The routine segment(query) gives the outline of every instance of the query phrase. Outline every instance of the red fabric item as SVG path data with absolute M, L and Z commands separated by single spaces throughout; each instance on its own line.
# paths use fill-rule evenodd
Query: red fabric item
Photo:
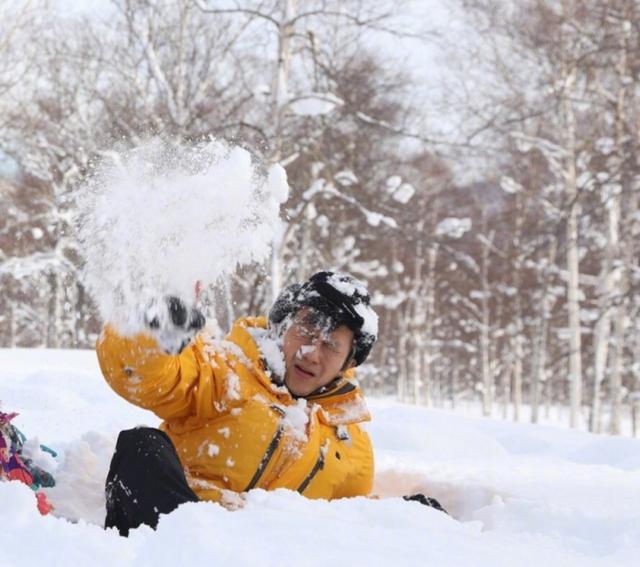
M 42 516 L 49 514 L 53 510 L 53 506 L 48 500 L 46 494 L 42 492 L 37 492 L 36 494 L 37 502 L 37 506 L 40 513 Z
M 7 474 L 8 480 L 17 480 L 22 482 L 29 486 L 33 485 L 33 478 L 26 468 L 21 468 L 24 466 L 21 460 L 16 456 L 14 456 L 15 461 L 18 463 L 20 468 L 14 468 L 10 470 Z

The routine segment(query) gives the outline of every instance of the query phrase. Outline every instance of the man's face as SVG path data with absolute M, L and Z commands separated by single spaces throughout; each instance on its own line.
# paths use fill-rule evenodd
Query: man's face
M 285 363 L 285 383 L 291 393 L 297 396 L 303 397 L 328 384 L 341 372 L 346 361 L 351 352 L 354 335 L 352 330 L 343 325 L 330 332 L 325 332 L 309 321 L 309 310 L 305 308 L 297 313 L 291 325 L 284 335 L 283 344 L 283 351 Z M 354 365 L 352 360 L 350 367 Z

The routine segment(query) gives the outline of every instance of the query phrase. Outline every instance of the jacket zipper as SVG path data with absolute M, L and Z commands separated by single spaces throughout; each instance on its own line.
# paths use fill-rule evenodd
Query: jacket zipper
M 281 425 L 279 425 L 277 430 L 260 462 L 256 471 L 244 491 L 248 491 L 254 488 L 257 484 L 279 445 L 283 433 L 283 429 Z M 273 405 L 270 407 L 280 415 L 284 415 L 283 410 L 277 406 Z
M 254 488 L 257 484 L 274 454 L 278 446 L 283 433 L 282 427 L 279 426 L 259 464 L 258 467 L 251 480 L 244 491 L 248 491 Z
M 318 458 L 315 463 L 313 467 L 307 476 L 298 488 L 297 490 L 301 495 L 319 471 L 324 468 L 324 454 L 321 448 Z

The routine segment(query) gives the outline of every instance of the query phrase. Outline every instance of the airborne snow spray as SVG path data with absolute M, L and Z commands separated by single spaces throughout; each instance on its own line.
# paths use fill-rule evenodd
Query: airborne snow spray
M 132 333 L 140 330 L 140 310 L 148 301 L 170 295 L 193 301 L 195 282 L 213 283 L 242 265 L 263 260 L 269 253 L 271 244 L 280 224 L 279 209 L 289 194 L 285 170 L 277 164 L 268 169 L 259 163 L 245 150 L 217 140 L 209 140 L 195 143 L 169 142 L 155 139 L 125 152 L 110 152 L 99 164 L 79 193 L 79 236 L 85 260 L 83 281 L 97 304 L 103 319 L 116 325 L 121 332 Z

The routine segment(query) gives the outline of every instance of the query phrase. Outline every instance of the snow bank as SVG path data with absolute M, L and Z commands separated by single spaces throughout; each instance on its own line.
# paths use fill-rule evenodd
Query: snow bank
M 109 154 L 79 193 L 79 235 L 86 261 L 83 279 L 100 309 L 102 317 L 117 324 L 122 331 L 138 331 L 137 308 L 148 300 L 173 294 L 189 302 L 193 298 L 196 282 L 213 283 L 239 265 L 262 260 L 269 252 L 271 243 L 279 227 L 279 207 L 288 197 L 286 174 L 278 164 L 267 171 L 246 150 L 213 140 L 196 143 L 170 143 L 156 139 L 127 152 Z
M 242 509 L 232 512 L 212 503 L 188 504 L 162 519 L 157 532 L 142 527 L 126 539 L 99 527 L 104 513 L 102 487 L 118 430 L 140 424 L 157 425 L 158 419 L 118 398 L 101 379 L 93 352 L 0 350 L 0 397 L 5 408 L 21 412 L 15 424 L 60 452 L 55 464 L 58 486 L 47 491 L 59 517 L 40 517 L 32 491 L 17 483 L 0 483 L 0 566 L 48 565 L 147 566 L 216 564 L 225 565 L 340 565 L 555 566 L 632 566 L 640 555 L 640 441 L 602 436 L 557 428 L 466 417 L 439 410 L 424 410 L 384 400 L 369 400 L 374 419 L 368 427 L 375 446 L 377 461 L 375 489 L 381 500 L 361 498 L 329 502 L 308 500 L 293 492 L 250 492 Z M 439 499 L 454 517 L 402 500 L 398 496 L 422 491 Z

